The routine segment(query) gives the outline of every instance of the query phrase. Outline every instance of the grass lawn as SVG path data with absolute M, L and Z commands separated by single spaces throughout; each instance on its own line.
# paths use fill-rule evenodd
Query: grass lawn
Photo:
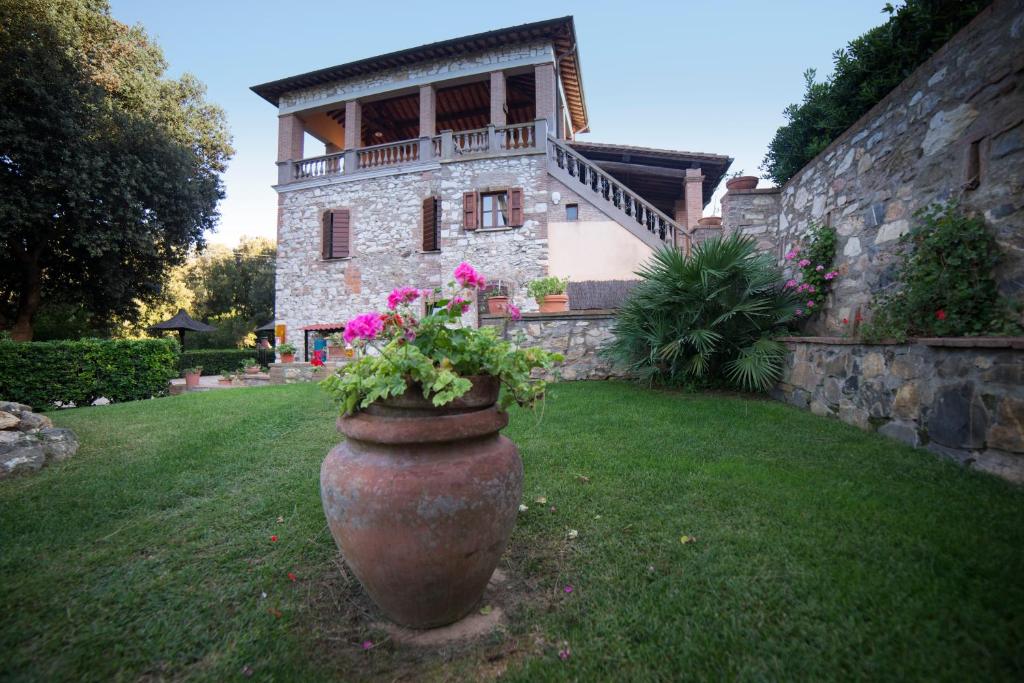
M 855 679 L 1024 680 L 1024 490 L 874 435 L 773 402 L 727 397 L 653 392 L 618 382 L 555 385 L 540 420 L 518 411 L 506 433 L 519 444 L 526 468 L 525 503 L 504 568 L 528 596 L 513 610 L 507 632 L 473 648 L 409 654 L 382 637 L 356 583 L 343 580 L 318 498 L 319 465 L 336 439 L 331 405 L 314 384 L 231 390 L 55 413 L 55 421 L 78 432 L 83 445 L 76 458 L 31 477 L 0 482 L 0 598 L 4 615 L 0 633 L 0 680 L 244 680 L 243 668 L 256 680 L 462 679 L 502 671 L 508 680 Z M 556 656 L 564 641 L 572 650 L 567 662 Z M 379 644 L 365 653 L 358 645 L 367 638 Z

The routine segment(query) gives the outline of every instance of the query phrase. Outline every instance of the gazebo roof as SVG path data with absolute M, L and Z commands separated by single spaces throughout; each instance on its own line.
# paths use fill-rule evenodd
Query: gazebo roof
M 182 307 L 173 317 L 168 320 L 152 325 L 150 329 L 161 330 L 207 332 L 216 331 L 215 327 L 195 320 L 188 315 L 186 311 Z
M 264 332 L 268 331 L 273 332 L 276 326 L 275 320 L 272 320 L 267 323 L 263 325 L 256 328 L 255 332 Z

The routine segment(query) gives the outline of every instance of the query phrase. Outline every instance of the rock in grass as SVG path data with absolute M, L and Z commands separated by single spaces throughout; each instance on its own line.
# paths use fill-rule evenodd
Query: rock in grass
M 0 411 L 0 430 L 5 430 L 14 429 L 18 427 L 20 420 L 18 416 L 5 411 Z

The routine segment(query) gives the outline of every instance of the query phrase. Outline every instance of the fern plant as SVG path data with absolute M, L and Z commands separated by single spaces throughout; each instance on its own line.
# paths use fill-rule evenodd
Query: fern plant
M 781 286 L 781 274 L 769 255 L 758 252 L 754 239 L 735 235 L 710 239 L 697 246 L 689 257 L 672 248 L 661 249 L 637 274 L 642 279 L 620 309 L 613 328 L 614 338 L 604 351 L 609 358 L 647 383 L 725 385 L 749 391 L 767 391 L 780 377 L 786 347 L 772 338 L 792 322 L 797 305 L 796 296 Z

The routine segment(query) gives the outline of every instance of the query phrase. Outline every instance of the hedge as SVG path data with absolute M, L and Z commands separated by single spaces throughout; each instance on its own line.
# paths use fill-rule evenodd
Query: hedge
M 249 359 L 258 360 L 257 351 L 253 349 L 248 350 L 228 349 L 201 349 L 183 351 L 178 368 L 182 371 L 187 368 L 201 366 L 203 375 L 214 375 L 233 372 L 238 370 L 244 360 Z
M 0 399 L 28 404 L 38 411 L 51 408 L 58 404 L 88 405 L 103 396 L 113 402 L 127 401 L 167 395 L 169 379 L 178 376 L 179 350 L 177 342 L 171 339 L 119 340 L 84 339 L 41 342 L 0 341 Z

